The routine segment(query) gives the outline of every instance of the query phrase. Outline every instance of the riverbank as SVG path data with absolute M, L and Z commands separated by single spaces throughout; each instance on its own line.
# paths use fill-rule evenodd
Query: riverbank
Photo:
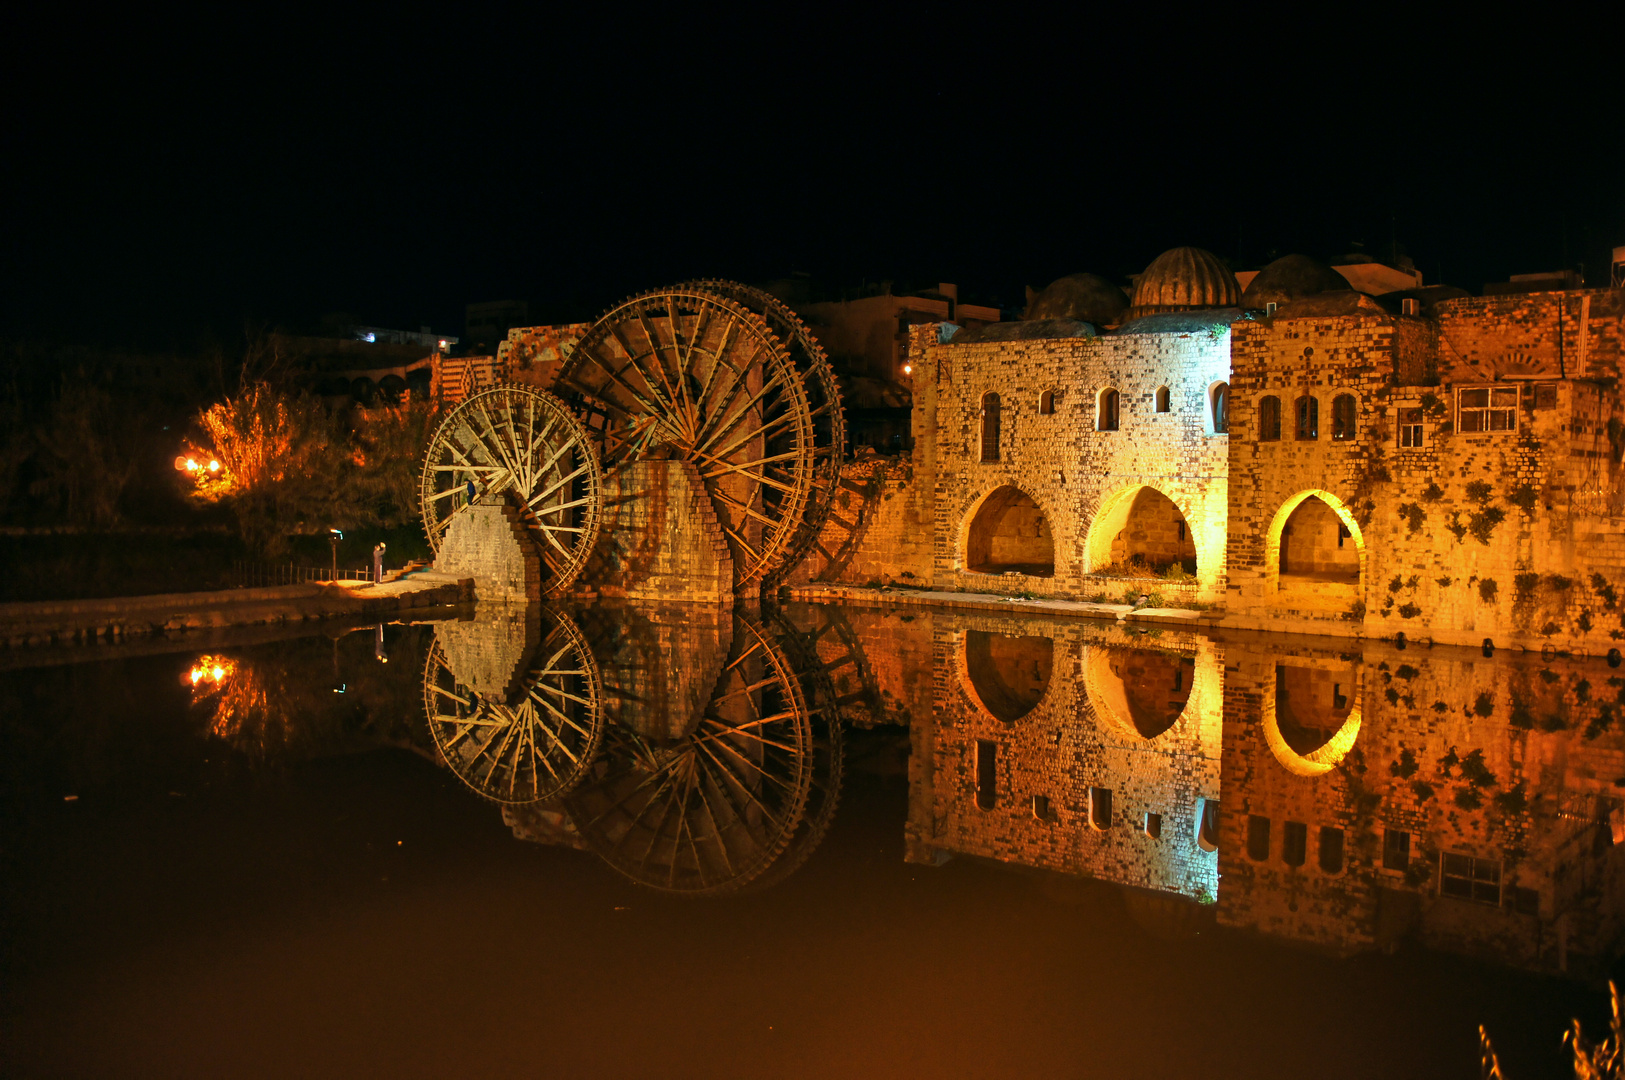
M 13 649 L 43 646 L 119 642 L 129 638 L 184 633 L 228 627 L 279 624 L 355 616 L 372 617 L 420 607 L 458 603 L 472 599 L 472 582 L 429 570 L 416 570 L 380 584 L 351 582 L 323 583 L 125 597 L 24 602 L 0 604 L 0 644 Z

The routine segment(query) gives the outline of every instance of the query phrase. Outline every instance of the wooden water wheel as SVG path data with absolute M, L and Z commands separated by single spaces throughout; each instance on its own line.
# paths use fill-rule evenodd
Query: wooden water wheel
M 584 567 L 599 533 L 602 474 L 595 442 L 571 410 L 553 395 L 526 385 L 502 385 L 476 393 L 455 407 L 440 424 L 429 443 L 421 480 L 421 510 L 428 539 L 436 552 L 457 514 L 480 501 L 502 500 L 513 507 L 534 538 L 542 560 L 544 593 L 558 596 L 570 587 Z
M 763 319 L 785 345 L 798 374 L 809 405 L 813 429 L 814 486 L 798 527 L 766 576 L 765 584 L 772 587 L 810 553 L 828 518 L 837 493 L 840 465 L 845 452 L 845 417 L 834 367 L 820 344 L 790 307 L 765 291 L 731 281 L 707 279 L 684 283 L 678 289 L 700 289 L 744 305 Z
M 605 728 L 599 672 L 585 637 L 568 615 L 541 609 L 544 633 L 524 673 L 507 694 L 483 692 L 468 684 L 448 662 L 447 653 L 438 640 L 431 646 L 424 677 L 425 705 L 431 737 L 439 753 L 454 773 L 479 795 L 503 804 L 525 804 L 558 798 L 582 779 L 596 754 Z
M 608 733 L 587 778 L 565 800 L 566 809 L 580 834 L 611 866 L 634 881 L 659 890 L 690 895 L 708 895 L 737 890 L 763 874 L 792 842 L 808 808 L 818 757 L 812 721 L 797 672 L 769 633 L 754 621 L 737 615 L 728 659 L 700 719 L 687 734 L 671 739 L 652 738 L 615 725 Z
M 813 497 L 818 467 L 818 435 L 805 379 L 783 341 L 760 315 L 744 304 L 701 288 L 679 287 L 636 296 L 605 314 L 579 341 L 560 374 L 559 387 L 582 395 L 581 410 L 595 417 L 607 468 L 619 468 L 641 459 L 679 458 L 693 465 L 709 495 L 732 554 L 736 589 L 763 582 L 793 552 Z

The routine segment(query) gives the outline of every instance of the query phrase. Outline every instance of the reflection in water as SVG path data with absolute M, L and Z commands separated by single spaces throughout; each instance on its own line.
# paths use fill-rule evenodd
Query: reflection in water
M 982 705 L 996 718 L 1007 723 L 1014 722 L 1027 714 L 1040 703 L 1049 685 L 1053 663 L 1052 641 L 1046 636 L 1021 636 L 970 630 L 965 636 L 965 661 L 967 674 Z
M 584 636 L 569 616 L 538 607 L 525 614 L 526 646 L 512 660 L 498 648 L 471 649 L 455 623 L 444 625 L 430 652 L 424 677 L 425 705 L 430 735 L 442 759 L 460 779 L 481 795 L 504 804 L 524 804 L 557 798 L 574 786 L 590 767 L 604 729 L 598 671 Z

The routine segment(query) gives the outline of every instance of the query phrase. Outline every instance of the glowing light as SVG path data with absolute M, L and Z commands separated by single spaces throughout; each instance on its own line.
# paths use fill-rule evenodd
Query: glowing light
M 217 473 L 221 467 L 219 460 L 211 460 L 208 466 L 208 470 L 212 473 Z
M 226 657 L 205 655 L 200 657 L 185 675 L 184 680 L 194 687 L 210 691 L 217 689 L 227 681 L 237 670 L 235 661 Z M 207 688 L 202 684 L 210 684 Z
M 449 343 L 447 340 L 440 340 L 438 346 L 441 351 L 445 351 L 448 347 Z
M 196 472 L 199 468 L 198 463 L 194 460 L 189 458 L 185 462 L 185 469 L 189 472 Z
M 364 336 L 363 340 L 370 343 L 376 343 L 376 334 L 372 332 L 367 332 Z
M 184 455 L 175 457 L 174 462 L 174 466 L 177 471 L 186 471 L 187 459 Z
M 913 369 L 911 364 L 905 364 L 903 367 L 903 373 L 906 375 L 912 375 L 912 371 Z

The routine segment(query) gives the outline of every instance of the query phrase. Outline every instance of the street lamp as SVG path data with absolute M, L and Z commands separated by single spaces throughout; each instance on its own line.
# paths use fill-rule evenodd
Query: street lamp
M 332 574 L 330 581 L 337 582 L 336 558 L 337 545 L 343 538 L 343 534 L 341 530 L 334 528 L 329 529 L 332 552 Z

